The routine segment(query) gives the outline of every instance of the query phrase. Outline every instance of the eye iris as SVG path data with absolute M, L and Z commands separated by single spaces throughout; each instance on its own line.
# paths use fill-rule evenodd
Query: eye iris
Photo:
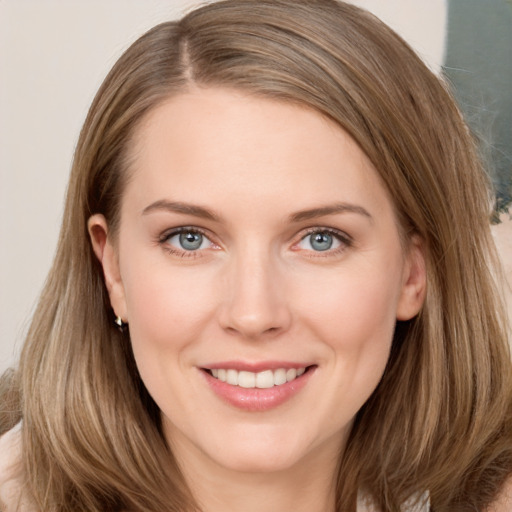
M 181 233 L 179 237 L 179 241 L 181 246 L 186 250 L 194 250 L 199 249 L 202 244 L 203 240 L 203 236 L 199 233 L 189 232 Z
M 310 236 L 310 240 L 311 246 L 314 250 L 319 251 L 325 251 L 331 248 L 333 244 L 333 237 L 328 233 L 323 232 L 315 233 Z

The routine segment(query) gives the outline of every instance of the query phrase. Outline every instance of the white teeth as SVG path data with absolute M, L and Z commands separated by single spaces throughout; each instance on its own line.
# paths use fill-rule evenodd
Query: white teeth
M 294 380 L 304 374 L 306 367 L 286 369 L 282 368 L 274 370 L 267 370 L 257 373 L 246 371 L 239 371 L 232 369 L 211 369 L 212 376 L 222 381 L 234 386 L 239 386 L 245 388 L 258 388 L 263 389 L 281 385 Z
M 286 370 L 284 369 L 279 369 L 274 371 L 274 383 L 276 386 L 279 385 L 286 383 Z
M 286 373 L 286 378 L 288 383 L 289 382 L 295 379 L 297 375 L 297 373 L 296 369 L 288 369 Z
M 238 385 L 239 378 L 239 374 L 236 370 L 230 369 L 228 369 L 226 373 L 226 382 L 231 385 Z
M 253 388 L 255 387 L 256 379 L 256 374 L 251 372 L 244 371 L 240 371 L 238 377 L 238 384 L 240 387 L 247 388 Z
M 272 371 L 271 370 L 267 370 L 256 374 L 256 387 L 259 388 L 270 388 L 274 386 L 274 376 Z

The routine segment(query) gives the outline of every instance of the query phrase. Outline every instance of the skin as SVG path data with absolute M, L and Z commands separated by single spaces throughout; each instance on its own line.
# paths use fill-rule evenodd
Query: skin
M 194 89 L 173 97 L 152 111 L 138 130 L 132 150 L 133 170 L 122 201 L 120 229 L 115 241 L 103 216 L 95 215 L 88 221 L 92 244 L 103 268 L 113 310 L 129 324 L 135 358 L 143 381 L 162 412 L 165 434 L 195 495 L 205 511 L 252 510 L 324 511 L 333 509 L 335 468 L 355 416 L 379 382 L 387 362 L 396 320 L 407 320 L 418 313 L 425 295 L 425 268 L 420 242 L 413 238 L 404 245 L 388 193 L 368 159 L 350 137 L 336 125 L 312 110 L 225 89 Z M 305 385 L 284 403 L 265 411 L 248 411 L 229 404 L 213 392 L 202 369 L 213 363 L 232 360 L 245 362 L 288 361 L 312 366 Z M 199 250 L 184 251 L 174 230 L 181 227 L 200 229 L 205 237 Z M 311 231 L 332 237 L 332 248 L 320 252 L 311 237 Z M 214 214 L 211 219 L 184 210 L 183 205 L 199 206 Z M 343 204 L 344 208 L 329 212 L 310 210 Z M 169 208 L 168 202 L 179 202 L 181 211 Z

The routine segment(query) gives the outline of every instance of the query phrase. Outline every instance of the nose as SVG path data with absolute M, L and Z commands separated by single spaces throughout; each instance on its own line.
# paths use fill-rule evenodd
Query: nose
M 256 255 L 253 250 L 252 254 L 246 256 L 240 255 L 230 266 L 226 283 L 225 297 L 219 315 L 219 322 L 224 330 L 248 339 L 256 339 L 263 336 L 276 335 L 287 330 L 291 322 L 291 314 L 283 276 L 278 263 L 272 260 L 271 256 L 267 254 Z

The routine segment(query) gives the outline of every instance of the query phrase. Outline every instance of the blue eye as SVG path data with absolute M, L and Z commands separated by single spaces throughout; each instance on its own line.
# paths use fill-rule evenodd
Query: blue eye
M 186 250 L 196 250 L 200 248 L 203 242 L 203 235 L 199 233 L 189 232 L 179 234 L 179 242 L 182 248 Z
M 339 234 L 326 230 L 315 230 L 317 231 L 312 231 L 301 239 L 298 245 L 300 249 L 317 252 L 322 252 L 339 249 L 344 245 L 346 246 L 350 245 L 350 241 L 347 236 L 343 236 Z
M 314 250 L 319 251 L 323 251 L 331 249 L 333 244 L 333 237 L 331 234 L 324 232 L 320 232 L 318 233 L 314 233 L 309 236 L 311 246 Z
M 204 235 L 200 232 L 190 229 L 183 229 L 178 232 L 170 233 L 163 241 L 168 245 L 180 250 L 188 252 L 192 252 L 207 248 L 212 245 L 211 241 Z

